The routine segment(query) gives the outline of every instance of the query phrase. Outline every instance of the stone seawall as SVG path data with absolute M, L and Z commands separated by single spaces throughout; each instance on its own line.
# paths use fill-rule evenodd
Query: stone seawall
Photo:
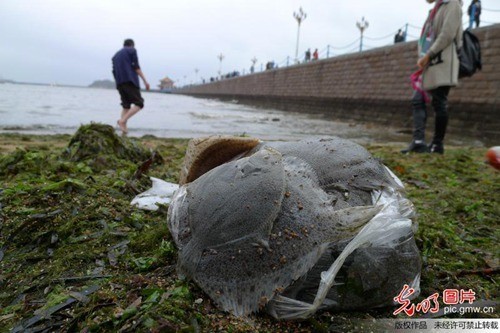
M 176 93 L 202 97 L 225 99 L 235 99 L 240 103 L 291 111 L 323 113 L 337 120 L 367 122 L 382 124 L 406 131 L 410 131 L 412 122 L 410 101 L 412 93 L 409 76 L 416 68 L 417 46 L 416 42 L 408 42 L 371 50 L 258 73 L 180 89 Z M 476 138 L 491 144 L 500 144 L 500 24 L 473 30 L 480 40 L 482 49 L 483 70 L 472 77 L 460 80 L 460 86 L 451 90 L 449 98 L 449 109 L 450 115 L 449 132 Z M 433 110 L 429 108 L 429 116 L 433 118 Z

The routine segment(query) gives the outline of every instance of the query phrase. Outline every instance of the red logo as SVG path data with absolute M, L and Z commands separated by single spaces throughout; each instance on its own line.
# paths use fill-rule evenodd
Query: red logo
M 398 309 L 393 312 L 393 315 L 397 315 L 404 311 L 407 316 L 412 316 L 418 312 L 424 314 L 428 312 L 433 313 L 437 313 L 440 307 L 439 300 L 439 293 L 435 293 L 423 300 L 417 304 L 413 304 L 410 299 L 410 298 L 415 292 L 414 288 L 410 288 L 406 283 L 400 293 L 394 298 L 394 301 L 401 305 Z M 444 304 L 449 305 L 463 304 L 465 302 L 473 303 L 475 299 L 475 292 L 472 290 L 445 289 L 442 294 Z

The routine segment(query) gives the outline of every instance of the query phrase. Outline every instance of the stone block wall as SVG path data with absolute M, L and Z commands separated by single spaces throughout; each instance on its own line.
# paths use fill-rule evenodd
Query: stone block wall
M 417 50 L 417 42 L 408 42 L 362 52 L 340 56 L 219 81 L 178 89 L 176 93 L 202 97 L 226 99 L 237 99 L 240 103 L 285 110 L 307 112 L 321 112 L 341 121 L 354 121 L 378 123 L 404 130 L 411 130 L 411 104 L 412 89 L 409 79 L 410 74 L 416 70 Z M 449 131 L 458 134 L 462 133 L 489 143 L 500 144 L 500 24 L 473 30 L 480 40 L 482 49 L 483 70 L 477 73 L 471 78 L 462 79 L 459 86 L 450 92 L 449 101 L 450 122 Z M 429 117 L 434 115 L 430 108 Z

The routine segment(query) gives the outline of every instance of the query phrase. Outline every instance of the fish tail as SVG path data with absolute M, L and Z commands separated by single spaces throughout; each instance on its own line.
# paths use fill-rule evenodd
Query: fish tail
M 200 262 L 202 254 L 202 251 L 195 245 L 193 241 L 189 241 L 183 249 L 183 250 L 179 252 L 179 256 L 177 266 L 177 270 L 179 275 L 185 276 L 189 278 L 192 278 Z
M 338 223 L 337 228 L 341 233 L 345 233 L 348 239 L 351 236 L 355 236 L 359 230 L 369 222 L 373 217 L 379 213 L 383 206 L 379 205 L 380 206 L 366 206 L 350 207 L 345 209 L 339 210 L 334 212 L 334 220 Z

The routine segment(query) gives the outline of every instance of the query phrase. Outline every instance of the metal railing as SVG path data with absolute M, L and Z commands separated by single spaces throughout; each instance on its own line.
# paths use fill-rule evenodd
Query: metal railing
M 372 36 L 363 36 L 363 42 L 360 46 L 361 38 L 357 38 L 351 42 L 347 44 L 339 46 L 333 43 L 329 43 L 323 48 L 318 50 L 318 60 L 325 59 L 342 55 L 365 51 L 387 46 L 395 44 L 394 38 L 400 29 L 404 34 L 404 42 L 418 40 L 421 33 L 422 27 L 408 23 L 387 35 L 374 37 Z M 292 66 L 314 61 L 311 53 L 311 60 L 305 61 L 305 53 L 302 53 L 300 60 L 288 55 L 284 57 L 279 61 L 270 60 L 266 63 L 255 64 L 253 74 L 250 70 L 232 71 L 227 74 L 210 78 L 217 80 L 236 76 L 254 74 L 265 70 Z M 482 12 L 486 12 L 495 13 L 500 12 L 500 9 L 494 9 L 482 8 Z M 463 23 L 464 29 L 469 26 L 469 18 L 465 12 L 464 17 L 465 19 Z M 495 24 L 500 22 L 485 21 L 481 20 L 481 26 Z M 204 82 L 210 82 L 210 79 L 205 79 Z

